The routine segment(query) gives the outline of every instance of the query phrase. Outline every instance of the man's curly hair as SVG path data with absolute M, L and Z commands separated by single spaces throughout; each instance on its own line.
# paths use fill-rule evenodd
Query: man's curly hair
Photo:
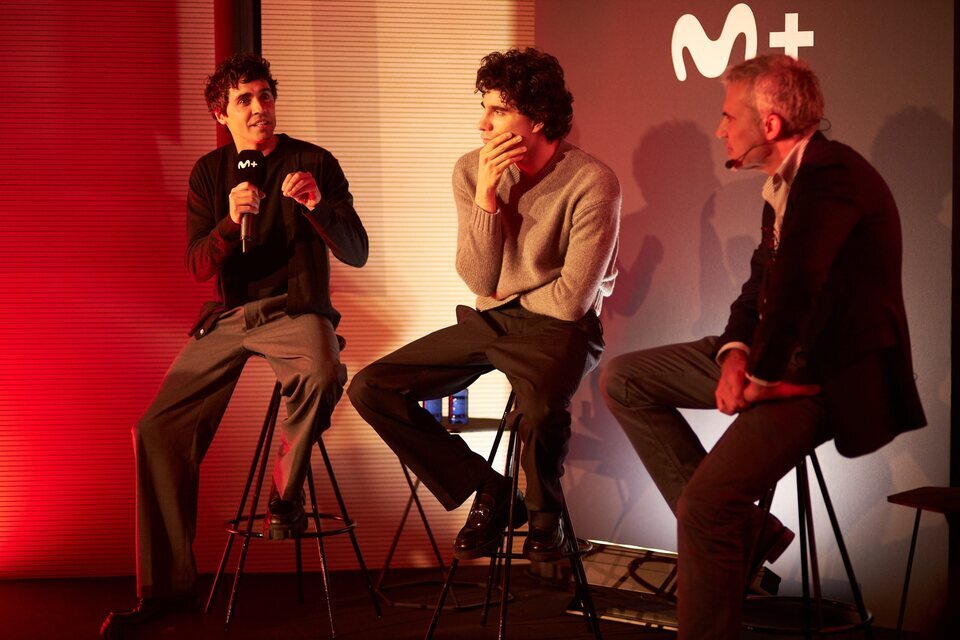
M 573 114 L 573 96 L 565 87 L 563 70 L 556 57 L 533 48 L 526 48 L 525 50 L 511 49 L 505 52 L 493 52 L 483 58 L 476 79 L 476 91 L 484 94 L 490 91 L 499 91 L 504 103 L 514 106 L 518 112 L 530 118 L 536 123 L 542 123 L 544 136 L 551 141 L 563 139 L 571 130 Z
M 212 75 L 208 77 L 204 93 L 207 107 L 214 119 L 217 113 L 225 114 L 227 107 L 230 89 L 238 87 L 240 83 L 246 83 L 258 80 L 265 80 L 269 85 L 272 94 L 276 99 L 277 93 L 277 82 L 270 73 L 270 63 L 258 54 L 237 54 L 220 62 Z

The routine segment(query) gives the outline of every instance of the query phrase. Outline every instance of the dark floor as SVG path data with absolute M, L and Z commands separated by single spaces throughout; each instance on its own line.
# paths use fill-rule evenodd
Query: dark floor
M 272 638 L 331 638 L 319 573 L 306 575 L 305 604 L 297 604 L 295 576 L 284 574 L 246 574 L 229 632 L 223 626 L 226 593 L 222 591 L 212 614 L 177 615 L 145 627 L 136 638 L 189 640 L 198 639 L 262 640 Z M 95 638 L 104 615 L 112 608 L 126 608 L 133 604 L 134 582 L 132 578 L 0 581 L 0 637 L 21 640 L 76 639 Z M 423 601 L 424 608 L 384 606 L 382 619 L 377 619 L 363 580 L 357 572 L 339 572 L 332 575 L 336 637 L 345 639 L 402 640 L 424 638 L 438 590 L 436 585 L 389 590 L 390 597 Z M 569 592 L 531 576 L 521 564 L 512 573 L 508 636 L 519 640 L 589 638 L 582 617 L 565 612 L 572 599 Z M 486 627 L 479 627 L 479 609 L 445 611 L 435 634 L 436 640 L 496 638 L 496 610 L 491 611 L 491 618 Z M 674 640 L 673 632 L 614 621 L 600 622 L 604 639 Z M 396 571 L 394 580 L 433 579 L 438 572 Z M 637 594 L 628 594 L 628 610 L 655 610 L 658 605 L 641 600 Z M 485 568 L 463 567 L 458 579 L 483 581 Z M 597 593 L 597 607 L 624 606 Z M 877 640 L 893 639 L 893 633 L 877 628 L 872 636 Z M 832 637 L 856 640 L 867 636 L 859 631 Z M 461 601 L 468 601 L 473 594 L 465 587 L 457 593 Z M 744 631 L 743 639 L 758 640 L 769 636 Z M 658 614 L 669 618 L 673 615 L 668 606 Z

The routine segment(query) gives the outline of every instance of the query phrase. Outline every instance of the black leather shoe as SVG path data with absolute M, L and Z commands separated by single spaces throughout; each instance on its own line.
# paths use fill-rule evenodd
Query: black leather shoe
M 565 536 L 561 522 L 557 521 L 554 525 L 549 525 L 545 527 L 539 527 L 531 524 L 523 548 L 523 555 L 532 562 L 552 562 L 560 559 L 564 556 Z
M 486 492 L 479 492 L 470 510 L 466 523 L 457 535 L 454 545 L 454 556 L 460 560 L 475 558 L 491 553 L 499 546 L 500 539 L 508 523 L 509 507 L 509 485 L 507 491 L 499 496 Z M 518 490 L 516 494 L 513 519 L 514 529 L 518 528 L 527 522 L 527 513 L 522 492 Z
M 302 499 L 293 501 L 285 500 L 275 496 L 270 500 L 265 521 L 265 536 L 271 540 L 282 540 L 299 536 L 307 530 L 307 518 L 304 508 Z
M 101 626 L 100 635 L 110 640 L 118 640 L 127 637 L 127 632 L 141 625 L 175 613 L 190 613 L 198 610 L 194 595 L 168 598 L 141 598 L 135 607 L 129 610 L 115 611 L 109 613 Z

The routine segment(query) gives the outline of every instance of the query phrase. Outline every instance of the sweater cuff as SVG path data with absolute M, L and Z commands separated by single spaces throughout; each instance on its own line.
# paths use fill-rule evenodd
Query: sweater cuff
M 309 220 L 316 226 L 324 228 L 328 225 L 332 210 L 332 205 L 322 198 L 317 204 L 312 211 L 304 205 L 299 204 L 297 205 L 301 214 Z
M 236 241 L 240 240 L 241 226 L 233 221 L 230 216 L 226 216 L 218 223 L 217 228 L 221 236 L 227 241 Z
M 500 211 L 493 213 L 488 212 L 474 203 L 473 218 L 473 225 L 477 230 L 489 235 L 493 235 L 499 232 L 500 228 Z

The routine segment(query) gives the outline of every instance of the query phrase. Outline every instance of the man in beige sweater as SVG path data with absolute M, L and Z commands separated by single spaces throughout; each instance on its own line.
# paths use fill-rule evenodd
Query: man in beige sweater
M 533 49 L 491 53 L 483 59 L 475 81 L 483 112 L 478 124 L 483 146 L 461 157 L 454 168 L 453 185 L 459 219 L 456 264 L 459 275 L 477 297 L 476 308 L 460 314 L 459 323 L 418 339 L 361 370 L 347 391 L 356 409 L 449 511 L 456 508 L 476 491 L 474 505 L 455 543 L 455 555 L 460 559 L 477 557 L 495 549 L 509 516 L 510 484 L 458 436 L 449 433 L 417 402 L 452 394 L 495 368 L 505 373 L 518 400 L 512 415 L 524 444 L 521 460 L 527 481 L 525 497 L 517 495 L 514 524 L 531 521 L 523 552 L 533 561 L 558 559 L 563 545 L 560 482 L 571 429 L 570 400 L 585 375 L 597 365 L 603 348 L 602 331 L 598 316 L 603 298 L 613 291 L 621 198 L 617 176 L 604 164 L 563 139 L 571 129 L 573 99 L 564 82 L 563 71 L 555 57 Z

